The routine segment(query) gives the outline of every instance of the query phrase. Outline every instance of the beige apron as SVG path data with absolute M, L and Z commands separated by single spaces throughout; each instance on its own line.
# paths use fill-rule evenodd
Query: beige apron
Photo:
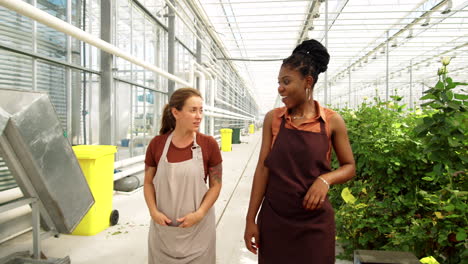
M 204 170 L 203 157 L 201 148 L 197 143 L 195 134 L 192 149 L 192 159 L 176 163 L 169 163 L 167 159 L 167 153 L 174 133 L 171 133 L 166 141 L 163 152 L 159 161 L 156 174 L 153 180 L 156 195 L 156 199 L 158 210 L 165 214 L 172 222 L 169 226 L 163 226 L 158 224 L 151 220 L 149 233 L 148 264 L 215 264 L 215 235 L 216 237 L 214 206 L 210 209 L 205 217 L 197 224 L 188 228 L 180 228 L 177 219 L 197 210 L 201 204 L 202 200 L 208 189 L 204 181 Z

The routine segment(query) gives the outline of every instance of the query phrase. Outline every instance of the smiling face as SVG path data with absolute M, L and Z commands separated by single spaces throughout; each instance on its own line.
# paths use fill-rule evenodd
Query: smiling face
M 198 131 L 203 115 L 203 101 L 201 97 L 195 96 L 191 96 L 185 101 L 184 105 L 180 111 L 175 108 L 171 109 L 172 113 L 176 120 L 176 127 L 180 127 L 185 130 L 194 131 L 192 132 Z
M 306 93 L 306 89 L 311 87 L 312 83 L 312 77 L 310 76 L 303 77 L 298 71 L 291 68 L 287 66 L 283 66 L 280 70 L 278 77 L 278 92 L 282 99 L 282 101 L 288 109 L 294 108 L 302 104 L 306 103 L 307 99 Z

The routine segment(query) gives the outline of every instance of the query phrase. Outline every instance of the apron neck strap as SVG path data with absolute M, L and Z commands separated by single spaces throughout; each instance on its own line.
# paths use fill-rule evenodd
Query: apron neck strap
M 165 144 L 164 149 L 162 153 L 162 157 L 166 157 L 167 155 L 168 150 L 173 137 L 174 132 L 171 132 L 171 133 L 168 137 Z M 197 134 L 195 131 L 193 139 L 193 144 L 192 149 L 200 147 L 198 146 L 196 139 Z
M 162 155 L 161 157 L 164 158 L 166 157 L 169 147 L 173 137 L 173 132 L 171 132 L 167 139 L 163 150 Z

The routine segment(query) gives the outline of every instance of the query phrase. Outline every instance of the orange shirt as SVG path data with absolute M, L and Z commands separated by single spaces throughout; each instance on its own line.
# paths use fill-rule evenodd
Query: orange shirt
M 280 129 L 280 127 L 283 116 L 286 118 L 285 127 L 289 129 L 294 129 L 313 132 L 320 132 L 320 118 L 325 122 L 326 135 L 327 133 L 329 140 L 329 150 L 327 156 L 328 161 L 332 160 L 331 159 L 331 151 L 332 147 L 331 142 L 331 134 L 329 126 L 330 120 L 336 113 L 336 112 L 330 109 L 323 107 L 316 101 L 314 101 L 317 115 L 307 120 L 298 126 L 293 123 L 291 117 L 288 112 L 286 107 L 281 107 L 273 109 L 272 132 L 272 141 L 271 148 L 272 148 Z

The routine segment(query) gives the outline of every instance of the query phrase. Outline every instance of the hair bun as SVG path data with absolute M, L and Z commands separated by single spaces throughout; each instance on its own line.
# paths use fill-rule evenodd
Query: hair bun
M 330 56 L 327 50 L 321 43 L 313 39 L 304 41 L 294 49 L 292 54 L 298 53 L 301 54 L 301 53 L 311 57 L 317 69 L 318 73 L 325 72 L 327 68 L 330 58 Z

